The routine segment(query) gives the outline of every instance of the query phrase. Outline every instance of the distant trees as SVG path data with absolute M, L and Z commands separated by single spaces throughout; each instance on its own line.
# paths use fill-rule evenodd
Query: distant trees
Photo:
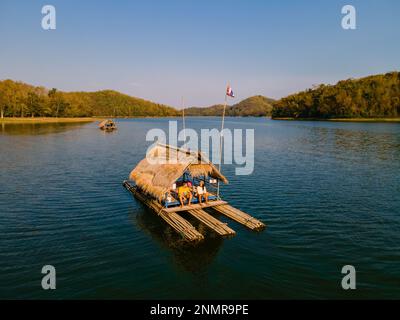
M 48 92 L 48 109 L 46 109 L 50 111 L 51 116 L 55 117 L 59 117 L 59 115 L 65 116 L 67 108 L 69 107 L 69 103 L 66 100 L 65 96 L 66 95 L 61 92 L 60 92 L 56 90 L 58 89 L 54 88 Z
M 274 103 L 272 114 L 272 118 L 283 118 L 287 117 L 294 118 L 359 118 L 400 117 L 400 72 L 393 72 L 382 75 L 376 75 L 356 80 L 352 79 L 341 81 L 332 86 L 328 85 L 322 85 L 306 91 L 291 95 Z
M 24 117 L 28 116 L 33 117 L 39 116 L 56 117 L 74 117 L 97 116 L 116 116 L 120 117 L 137 116 L 175 116 L 178 112 L 173 108 L 137 98 L 132 97 L 110 90 L 95 92 L 65 92 L 59 91 L 55 88 L 48 90 L 42 87 L 36 87 L 20 82 L 9 80 L 0 81 L 0 114 L 1 118 L 6 116 L 15 117 Z
M 6 80 L 0 83 L 0 108 L 1 118 L 3 118 L 7 113 L 12 114 L 16 113 L 15 112 L 16 98 L 18 97 L 14 94 L 15 90 L 16 92 L 14 82 L 10 80 Z
M 227 107 L 226 114 L 230 116 L 265 116 L 272 113 L 272 118 L 361 118 L 400 117 L 400 72 L 392 72 L 382 75 L 376 75 L 356 80 L 352 79 L 340 81 L 335 85 L 324 85 L 316 86 L 311 89 L 292 95 L 277 101 L 261 96 L 254 96 L 242 101 L 235 105 Z M 141 117 L 152 116 L 157 117 L 176 116 L 181 113 L 174 108 L 133 97 L 111 90 L 106 90 L 95 92 L 62 92 L 54 88 L 50 90 L 10 80 L 0 81 L 0 117 L 37 117 L 83 117 L 87 116 L 128 117 Z M 221 104 L 206 108 L 189 108 L 184 112 L 188 116 L 221 116 L 223 107 Z
M 185 109 L 185 115 L 188 116 L 221 116 L 223 111 L 223 105 L 219 104 L 218 105 L 214 105 L 209 107 L 192 107 Z M 232 107 L 228 106 L 227 108 L 228 110 Z
M 227 107 L 226 112 L 226 116 L 241 116 L 245 117 L 250 116 L 256 117 L 269 116 L 271 113 L 272 108 L 272 104 L 274 100 L 258 95 L 246 99 L 234 105 Z M 193 107 L 185 110 L 185 114 L 189 116 L 221 116 L 223 111 L 223 105 L 215 105 L 210 107 L 204 108 Z

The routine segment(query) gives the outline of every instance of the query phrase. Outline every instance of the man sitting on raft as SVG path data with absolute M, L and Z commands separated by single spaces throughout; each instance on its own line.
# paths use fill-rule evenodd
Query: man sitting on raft
M 208 193 L 206 188 L 204 184 L 204 181 L 200 181 L 199 187 L 198 185 L 197 188 L 197 193 L 199 204 L 202 204 L 202 200 L 204 196 L 205 203 L 208 203 Z
M 185 182 L 183 185 L 178 188 L 178 195 L 181 206 L 182 208 L 184 205 L 185 200 L 188 200 L 188 205 L 191 205 L 192 197 L 193 197 L 190 188 L 187 186 L 189 185 Z

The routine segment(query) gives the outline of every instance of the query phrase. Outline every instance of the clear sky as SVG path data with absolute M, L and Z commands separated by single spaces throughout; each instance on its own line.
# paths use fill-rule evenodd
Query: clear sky
M 334 83 L 342 79 L 400 70 L 400 0 L 394 0 L 224 0 L 149 0 L 133 1 L 19 0 L 0 0 L 0 79 L 8 78 L 67 91 L 91 91 L 103 89 L 114 89 L 128 94 L 179 107 L 182 95 L 188 105 L 204 106 L 223 102 L 226 83 L 230 82 L 237 95 L 236 101 L 258 94 L 278 98 L 320 83 Z M 355 5 L 357 12 L 357 30 L 344 30 L 341 26 L 341 8 L 347 4 Z M 57 30 L 46 31 L 41 28 L 42 6 L 48 4 L 55 5 L 57 15 Z

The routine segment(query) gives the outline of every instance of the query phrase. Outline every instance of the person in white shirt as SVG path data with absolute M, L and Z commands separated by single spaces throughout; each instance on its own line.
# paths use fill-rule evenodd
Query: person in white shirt
M 201 205 L 204 197 L 205 203 L 208 203 L 208 193 L 206 188 L 204 184 L 204 181 L 200 181 L 199 187 L 198 185 L 197 188 L 197 192 L 198 200 Z

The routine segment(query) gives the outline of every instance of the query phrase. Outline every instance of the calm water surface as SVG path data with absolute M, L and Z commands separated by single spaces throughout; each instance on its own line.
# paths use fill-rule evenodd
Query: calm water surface
M 235 238 L 223 241 L 211 233 L 207 234 L 207 241 L 197 248 L 186 248 L 174 232 L 132 197 L 120 184 L 143 157 L 149 144 L 144 136 L 150 128 L 167 128 L 168 119 L 118 120 L 118 132 L 107 134 L 98 130 L 95 124 L 0 125 L 0 298 L 88 298 L 180 298 L 400 298 L 400 124 L 304 122 L 285 122 L 260 119 L 230 119 L 226 121 L 229 128 L 255 128 L 255 173 L 246 177 L 235 177 L 233 165 L 222 168 L 231 184 L 223 189 L 224 198 L 233 205 L 253 215 L 269 226 L 263 233 L 256 234 L 231 221 L 229 225 L 239 233 Z M 349 263 L 357 268 L 357 290 L 348 293 L 341 289 L 341 268 Z M 57 291 L 41 291 L 41 267 L 48 263 L 57 268 Z M 186 124 L 195 129 L 220 127 L 220 119 L 189 118 Z

